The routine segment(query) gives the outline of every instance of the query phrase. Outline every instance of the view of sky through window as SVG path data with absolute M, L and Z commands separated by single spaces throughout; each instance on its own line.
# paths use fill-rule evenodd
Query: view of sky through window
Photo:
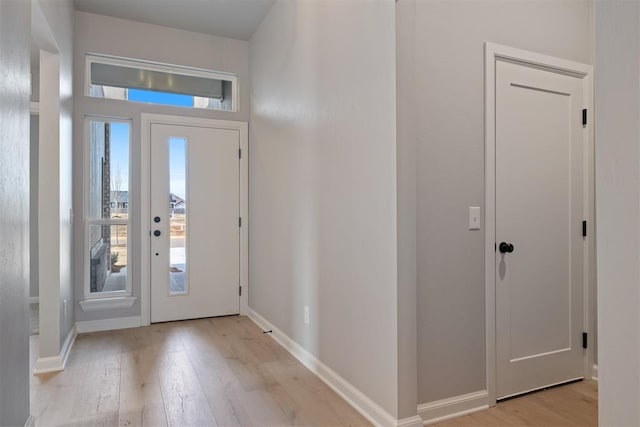
M 189 107 L 193 107 L 193 96 L 187 95 L 168 93 L 136 89 L 128 89 L 127 99 L 130 101 L 177 106 Z
M 170 179 L 170 192 L 186 200 L 186 173 L 185 169 L 186 159 L 186 140 L 183 138 L 170 138 L 169 143 Z
M 128 152 L 129 148 L 129 124 L 125 123 L 111 122 L 111 163 L 114 169 L 110 179 L 114 180 L 117 174 L 119 174 L 122 188 L 129 188 Z M 172 163 L 172 192 L 183 198 L 186 196 L 186 182 L 184 166 L 179 166 L 185 164 L 185 148 L 183 139 L 172 140 L 170 152 L 170 156 Z M 193 97 L 191 96 L 149 91 L 128 89 L 129 100 L 150 103 L 158 103 L 179 106 L 193 106 Z
M 129 189 L 129 149 L 130 123 L 110 122 L 110 152 L 111 172 L 110 176 L 112 189 L 115 190 L 117 185 L 122 189 Z M 119 185 L 116 181 L 119 180 Z

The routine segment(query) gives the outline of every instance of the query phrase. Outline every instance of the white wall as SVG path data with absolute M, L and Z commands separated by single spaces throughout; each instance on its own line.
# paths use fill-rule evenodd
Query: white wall
M 131 308 L 89 312 L 84 312 L 77 303 L 84 298 L 84 266 L 82 262 L 84 256 L 82 212 L 83 202 L 83 129 L 86 115 L 115 117 L 132 120 L 132 151 L 130 159 L 132 170 L 130 180 L 131 232 L 133 236 L 140 236 L 140 204 L 135 202 L 140 199 L 140 119 L 143 112 L 191 116 L 229 120 L 248 121 L 249 113 L 248 42 L 186 31 L 82 12 L 75 12 L 75 90 L 74 159 L 78 167 L 74 170 L 75 208 L 78 217 L 75 226 L 75 256 L 77 261 L 74 274 L 76 285 L 75 289 L 76 317 L 79 322 L 120 317 L 140 316 L 140 299 Z M 240 95 L 238 112 L 231 112 L 152 105 L 115 100 L 84 97 L 85 57 L 87 53 L 103 54 L 208 69 L 237 74 Z M 133 294 L 140 297 L 140 266 L 136 264 L 142 249 L 139 239 L 133 237 L 131 249 Z
M 0 324 L 0 426 L 24 425 L 29 415 L 29 328 L 27 297 L 29 285 L 29 124 L 30 62 L 29 53 L 30 9 L 28 1 L 1 1 L 0 6 L 0 57 L 2 61 L 2 77 L 0 81 L 0 159 L 0 199 L 4 201 L 0 207 Z
M 73 198 L 72 189 L 72 126 L 73 104 L 72 88 L 73 76 L 73 3 L 67 0 L 35 0 L 33 8 L 40 8 L 43 19 L 39 24 L 48 27 L 33 30 L 50 34 L 51 40 L 47 40 L 49 50 L 39 64 L 43 70 L 48 66 L 51 73 L 40 72 L 40 98 L 42 114 L 40 124 L 38 208 L 39 250 L 39 270 L 41 305 L 41 330 L 40 357 L 57 356 L 74 323 L 73 311 L 71 307 L 73 287 L 72 271 L 73 267 L 73 238 L 70 212 Z M 55 112 L 55 116 L 49 116 L 48 112 Z M 65 299 L 69 305 L 65 311 Z M 43 81 L 50 81 L 44 86 Z
M 640 46 L 640 3 L 634 1 L 614 2 L 598 0 L 596 4 L 596 161 L 596 179 L 598 230 L 598 247 L 599 389 L 599 424 L 603 426 L 640 426 L 640 270 L 640 196 L 640 130 L 639 126 L 640 108 L 640 92 L 638 87 Z
M 483 44 L 488 41 L 586 63 L 592 62 L 592 5 L 590 1 L 544 1 L 514 0 L 449 1 L 445 0 L 419 1 L 399 0 L 415 11 L 399 16 L 398 29 L 414 28 L 413 48 L 406 52 L 399 48 L 399 62 L 413 61 L 413 72 L 405 72 L 405 78 L 414 76 L 413 91 L 415 110 L 412 124 L 399 120 L 399 126 L 414 126 L 409 130 L 398 130 L 408 138 L 413 138 L 417 147 L 413 148 L 406 141 L 398 141 L 399 146 L 409 145 L 406 149 L 415 151 L 415 160 L 409 156 L 399 166 L 398 176 L 405 174 L 404 169 L 416 168 L 417 218 L 416 232 L 418 327 L 418 401 L 424 403 L 485 389 L 484 232 L 468 230 L 468 206 L 484 206 L 484 67 Z
M 60 334 L 60 343 L 63 343 L 75 322 L 72 306 L 73 298 L 73 231 L 70 213 L 73 206 L 73 192 L 72 179 L 73 161 L 72 157 L 73 139 L 73 41 L 74 21 L 73 16 L 74 10 L 72 1 L 48 0 L 42 2 L 43 11 L 51 26 L 59 48 L 60 62 L 60 257 L 60 321 L 61 325 Z M 64 300 L 68 302 L 65 308 Z
M 418 403 L 417 388 L 417 307 L 416 301 L 417 289 L 416 227 L 417 221 L 417 178 L 416 109 L 416 100 L 414 96 L 416 75 L 415 70 L 415 2 L 396 2 L 396 73 L 397 103 L 396 125 L 397 135 L 397 218 L 398 260 L 398 321 L 399 411 L 403 417 L 415 412 Z
M 398 317 L 396 228 L 395 27 L 394 1 L 350 2 L 281 1 L 276 3 L 250 41 L 251 87 L 250 153 L 250 306 L 391 414 L 398 418 Z M 310 325 L 304 325 L 304 305 L 310 306 Z

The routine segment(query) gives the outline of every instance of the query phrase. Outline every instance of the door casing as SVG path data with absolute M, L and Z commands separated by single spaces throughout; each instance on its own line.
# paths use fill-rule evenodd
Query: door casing
M 487 42 L 485 46 L 485 211 L 484 216 L 485 238 L 485 312 L 486 318 L 485 331 L 487 405 L 496 405 L 496 283 L 495 250 L 496 236 L 495 187 L 496 183 L 495 140 L 495 82 L 496 74 L 495 65 L 497 60 L 508 61 L 579 78 L 582 80 L 584 106 L 587 110 L 587 125 L 583 128 L 584 156 L 584 208 L 587 224 L 587 235 L 585 239 L 584 264 L 584 303 L 583 330 L 592 338 L 595 331 L 595 188 L 594 180 L 593 94 L 593 66 Z M 591 379 L 593 374 L 594 346 L 591 341 L 584 355 L 584 379 Z
M 244 122 L 158 114 L 142 113 L 141 118 L 141 175 L 141 233 L 142 251 L 140 260 L 141 272 L 141 325 L 150 325 L 151 287 L 151 237 L 150 198 L 151 182 L 150 178 L 151 164 L 151 124 L 161 124 L 235 130 L 239 131 L 241 152 L 240 165 L 240 213 L 242 220 L 242 225 L 240 229 L 240 284 L 242 291 L 240 298 L 240 315 L 247 314 L 249 285 L 248 280 L 248 237 L 249 225 L 248 202 L 248 124 Z

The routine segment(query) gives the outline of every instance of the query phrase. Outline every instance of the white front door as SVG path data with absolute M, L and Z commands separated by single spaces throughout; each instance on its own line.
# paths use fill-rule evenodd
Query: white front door
M 582 118 L 583 88 L 581 78 L 561 74 L 539 67 L 498 60 L 496 64 L 495 96 L 496 164 L 495 210 L 496 214 L 496 332 L 497 354 L 497 397 L 502 398 L 583 377 L 583 281 L 584 245 L 582 230 L 584 216 L 584 147 Z
M 240 134 L 237 130 L 161 124 L 151 124 L 151 322 L 156 322 L 238 314 L 240 303 L 239 289 L 240 281 L 240 163 L 239 155 Z

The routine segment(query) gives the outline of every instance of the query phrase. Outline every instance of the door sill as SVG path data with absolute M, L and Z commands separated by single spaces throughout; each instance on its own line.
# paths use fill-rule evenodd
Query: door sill
M 168 320 L 164 320 L 152 321 L 151 324 L 169 323 L 172 322 L 193 321 L 192 320 L 212 319 L 216 318 L 235 317 L 240 316 L 240 313 L 236 313 L 234 314 L 229 314 L 213 316 L 209 316 L 199 317 L 180 319 Z
M 584 377 L 579 377 L 577 378 L 571 379 L 548 385 L 540 387 L 526 391 L 516 393 L 502 397 L 499 397 L 495 400 L 498 402 L 503 402 L 512 399 L 525 396 L 526 395 L 553 388 L 562 386 L 577 382 L 584 380 Z

